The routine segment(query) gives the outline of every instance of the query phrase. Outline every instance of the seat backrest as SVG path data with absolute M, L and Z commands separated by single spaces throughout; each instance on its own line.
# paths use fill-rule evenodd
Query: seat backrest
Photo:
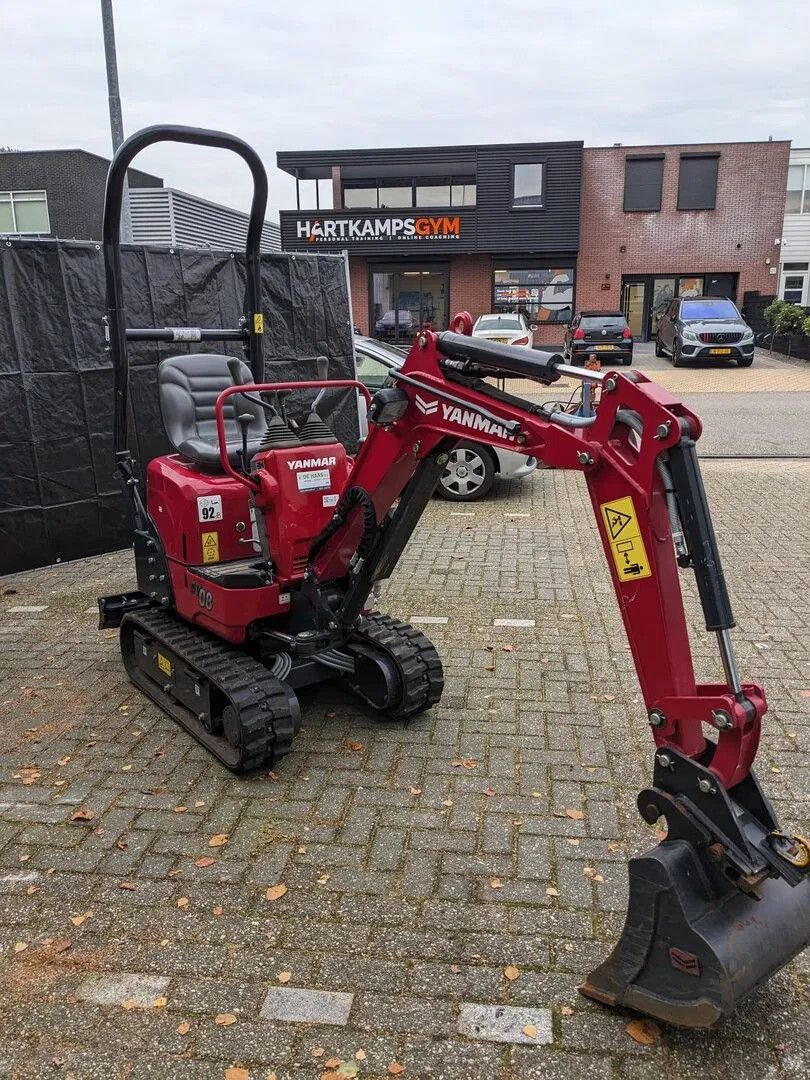
M 165 431 L 169 441 L 176 451 L 193 460 L 209 466 L 219 463 L 215 414 L 215 405 L 218 395 L 233 383 L 228 366 L 229 357 L 216 354 L 188 354 L 165 359 L 159 364 L 158 373 L 160 408 Z M 236 420 L 237 414 L 248 413 L 253 417 L 248 433 L 250 451 L 257 452 L 265 427 L 264 409 L 240 395 L 233 395 L 223 409 L 227 443 L 234 449 L 241 445 L 241 431 Z M 248 365 L 240 361 L 243 382 L 253 382 Z

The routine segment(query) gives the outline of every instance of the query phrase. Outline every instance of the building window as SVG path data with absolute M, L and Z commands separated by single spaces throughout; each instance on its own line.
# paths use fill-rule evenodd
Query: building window
M 782 267 L 782 280 L 780 292 L 780 297 L 787 302 L 802 305 L 807 304 L 808 292 L 808 282 L 810 278 L 810 262 L 785 262 Z
M 476 182 L 474 176 L 445 176 L 441 177 L 420 177 L 392 182 L 378 183 L 367 181 L 343 185 L 343 204 L 345 209 L 385 209 L 419 207 L 430 208 L 465 207 L 476 206 Z
M 716 195 L 719 155 L 685 155 L 681 155 L 677 208 L 681 210 L 695 210 L 714 209 L 716 205 Z
M 378 204 L 377 201 L 377 187 L 344 187 L 344 188 L 344 207 L 348 209 L 376 209 Z
M 413 188 L 411 182 L 401 182 L 394 184 L 389 184 L 378 187 L 378 205 L 380 209 L 391 208 L 408 208 L 413 206 Z
M 803 213 L 810 214 L 810 166 L 799 164 L 790 166 L 788 170 L 788 181 L 785 210 L 786 214 L 799 214 Z
M 451 184 L 451 206 L 455 207 L 466 206 L 475 206 L 477 194 L 475 178 L 463 179 L 455 178 Z
M 543 193 L 544 165 L 540 163 L 522 164 L 513 164 L 513 179 L 512 202 L 513 207 L 543 208 Z
M 0 191 L 0 234 L 50 234 L 50 227 L 46 191 L 28 191 L 4 192 Z
M 663 154 L 655 157 L 629 157 L 625 158 L 624 212 L 660 211 L 664 160 Z
M 574 285 L 575 273 L 573 267 L 519 268 L 511 269 L 495 269 L 493 273 L 493 311 L 497 313 L 521 312 L 530 323 L 566 323 L 572 318 L 574 307 Z

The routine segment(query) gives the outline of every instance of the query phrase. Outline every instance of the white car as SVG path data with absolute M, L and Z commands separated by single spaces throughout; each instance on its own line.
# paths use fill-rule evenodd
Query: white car
M 456 501 L 473 501 L 486 495 L 493 485 L 496 476 L 506 479 L 519 479 L 533 472 L 538 467 L 536 458 L 489 446 L 470 440 L 464 440 L 455 447 L 436 488 L 436 493 L 446 499 Z M 401 368 L 408 352 L 356 334 L 354 340 L 357 378 L 373 392 L 389 384 L 390 368 Z
M 524 316 L 519 313 L 498 314 L 492 313 L 479 316 L 474 325 L 472 332 L 474 336 L 504 344 L 527 347 L 531 349 L 533 345 L 533 337 L 532 332 Z

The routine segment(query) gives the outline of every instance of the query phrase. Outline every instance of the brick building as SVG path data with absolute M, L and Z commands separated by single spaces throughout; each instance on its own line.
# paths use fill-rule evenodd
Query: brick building
M 279 152 L 278 166 L 296 178 L 297 208 L 280 214 L 284 250 L 344 250 L 348 252 L 355 324 L 365 333 L 407 344 L 421 325 L 444 328 L 455 312 L 523 311 L 531 321 L 535 345 L 558 345 L 573 311 L 585 308 L 622 308 L 640 339 L 654 335 L 657 315 L 673 295 L 727 295 L 741 302 L 747 290 L 775 293 L 790 147 L 787 141 L 582 149 L 581 142 L 375 150 Z M 313 209 L 302 208 L 301 185 L 315 193 Z

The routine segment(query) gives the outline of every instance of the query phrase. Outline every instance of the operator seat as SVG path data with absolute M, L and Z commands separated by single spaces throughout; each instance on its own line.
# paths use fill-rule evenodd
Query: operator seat
M 165 432 L 174 450 L 187 459 L 207 469 L 221 468 L 216 430 L 215 405 L 218 395 L 233 384 L 227 364 L 230 357 L 216 354 L 186 354 L 165 359 L 158 366 L 158 380 L 160 408 Z M 242 450 L 242 434 L 236 416 L 248 412 L 253 417 L 248 430 L 248 459 L 257 453 L 266 427 L 264 409 L 240 395 L 233 395 L 226 403 L 223 411 L 229 460 L 237 465 L 237 451 Z M 240 360 L 243 383 L 254 381 L 249 367 Z

